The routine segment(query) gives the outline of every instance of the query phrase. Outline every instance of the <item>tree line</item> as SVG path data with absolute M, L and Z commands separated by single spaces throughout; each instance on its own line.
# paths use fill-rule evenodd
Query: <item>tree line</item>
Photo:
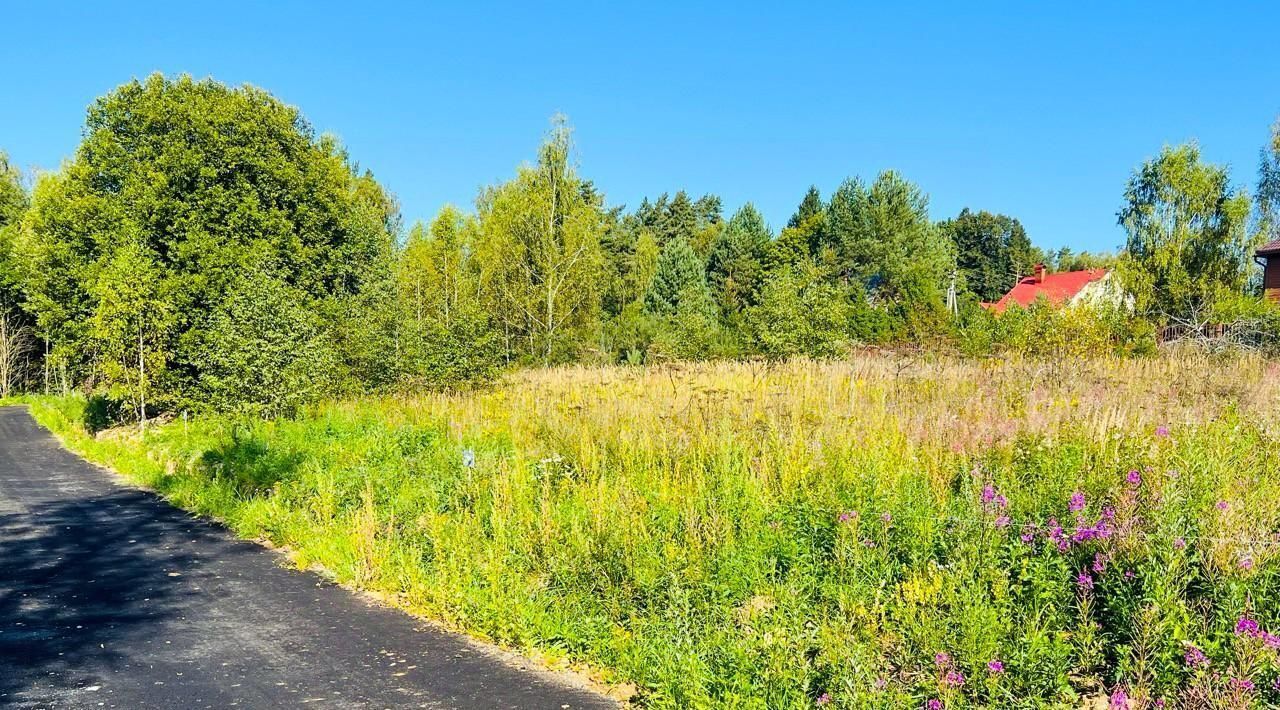
M 926 193 L 895 171 L 840 183 L 826 197 L 812 186 L 777 234 L 749 202 L 727 215 L 719 197 L 674 191 L 628 209 L 613 205 L 577 168 L 569 125 L 557 117 L 533 163 L 520 166 L 510 180 L 481 189 L 470 211 L 447 205 L 429 224 L 403 225 L 395 198 L 331 136 L 318 135 L 298 111 L 258 88 L 157 75 L 121 86 L 90 106 L 80 146 L 69 163 L 26 184 L 15 168 L 0 158 L 0 396 L 24 389 L 95 392 L 122 420 L 187 409 L 279 415 L 319 397 L 406 387 L 450 387 L 485 381 L 512 365 L 758 356 L 836 356 L 853 344 L 952 342 L 994 318 L 977 304 L 997 299 L 1039 262 L 1061 269 L 1116 266 L 1137 294 L 1138 316 L 1151 319 L 1249 294 L 1255 270 L 1248 258 L 1253 243 L 1276 231 L 1280 189 L 1280 138 L 1265 148 L 1257 201 L 1230 185 L 1224 168 L 1204 164 L 1195 145 L 1169 148 L 1133 174 L 1119 218 L 1130 236 L 1121 255 L 1042 251 L 1013 216 L 966 209 L 941 223 L 931 221 Z

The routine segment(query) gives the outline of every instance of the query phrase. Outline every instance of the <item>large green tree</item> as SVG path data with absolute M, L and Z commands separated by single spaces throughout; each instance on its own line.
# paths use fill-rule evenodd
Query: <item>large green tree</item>
M 334 139 L 317 136 L 298 111 L 251 85 L 233 88 L 209 79 L 153 77 L 125 84 L 95 102 L 89 110 L 81 146 L 62 172 L 39 181 L 23 234 L 22 252 L 30 259 L 26 289 L 41 332 L 75 379 L 97 386 L 129 385 L 104 356 L 120 346 L 102 342 L 106 329 L 88 324 L 111 321 L 100 276 L 114 269 L 126 244 L 146 264 L 156 295 L 172 321 L 151 346 L 163 371 L 153 372 L 151 382 L 166 382 L 166 403 L 200 399 L 206 391 L 200 383 L 223 340 L 210 338 L 210 316 L 250 274 L 264 274 L 287 285 L 306 308 L 351 317 L 352 311 L 324 305 L 357 295 L 371 282 L 384 277 L 397 218 L 394 202 L 368 174 L 360 175 Z
M 1030 273 L 1033 265 L 1028 263 L 1031 252 L 1030 242 L 1020 222 L 1014 218 L 984 211 L 973 212 L 966 208 L 955 218 L 938 224 L 939 230 L 955 244 L 957 266 L 967 288 L 983 301 L 996 301 L 1012 287 L 1018 278 Z
M 646 296 L 646 305 L 651 312 L 664 315 L 674 313 L 677 309 L 682 299 L 695 292 L 699 295 L 708 291 L 704 264 L 686 239 L 676 238 L 669 242 L 662 248 L 656 267 L 655 273 Z
M 708 280 L 722 310 L 727 314 L 738 312 L 753 302 L 754 294 L 762 279 L 772 240 L 772 236 L 762 217 L 752 204 L 747 203 L 733 215 L 712 246 L 707 266 Z
M 586 347 L 595 342 L 600 323 L 602 295 L 598 285 L 604 269 L 601 238 L 605 213 L 601 196 L 579 177 L 572 161 L 571 132 L 564 120 L 558 118 L 534 165 L 521 167 L 513 180 L 484 190 L 477 201 L 481 233 L 475 252 L 488 309 L 498 320 L 508 356 L 547 363 L 573 359 Z
M 851 280 L 864 284 L 877 299 L 896 304 L 902 312 L 933 312 L 941 308 L 948 278 L 954 265 L 953 247 L 950 242 L 929 220 L 927 198 L 919 188 L 892 171 L 885 171 L 866 189 L 857 180 L 847 180 L 833 195 L 828 215 L 828 226 L 838 256 L 837 270 Z
M 1132 176 L 1125 191 L 1125 203 L 1117 217 L 1127 233 L 1126 250 L 1119 266 L 1125 286 L 1134 294 L 1139 311 L 1161 319 L 1203 319 L 1222 297 L 1242 293 L 1250 274 L 1250 254 L 1253 242 L 1247 227 L 1250 208 L 1249 197 L 1231 186 L 1227 168 L 1203 162 L 1197 145 L 1187 144 L 1163 149 L 1159 156 L 1144 163 Z

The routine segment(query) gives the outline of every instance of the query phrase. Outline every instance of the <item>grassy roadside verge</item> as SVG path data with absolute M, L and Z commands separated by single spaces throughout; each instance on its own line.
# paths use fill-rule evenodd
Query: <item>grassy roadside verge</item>
M 148 431 L 86 434 L 78 400 L 32 398 L 32 412 L 74 450 L 193 511 L 221 519 L 239 534 L 288 547 L 302 565 L 319 564 L 344 582 L 391 596 L 410 610 L 515 648 L 590 664 L 640 688 L 640 703 L 657 707 L 910 707 L 935 699 L 949 707 L 1078 707 L 1086 697 L 1122 690 L 1133 697 L 1180 703 L 1211 696 L 1234 707 L 1277 700 L 1271 687 L 1280 659 L 1260 653 L 1265 638 L 1235 633 L 1240 619 L 1279 629 L 1280 450 L 1275 427 L 1274 367 L 1264 362 L 1100 362 L 1027 387 L 1028 372 L 960 363 L 905 370 L 897 361 L 832 364 L 799 363 L 763 372 L 731 363 L 684 370 L 575 369 L 527 373 L 495 390 L 467 395 L 343 402 L 319 407 L 296 420 L 241 424 L 217 418 L 167 422 Z M 1186 667 L 1188 643 L 1206 654 L 1213 672 Z

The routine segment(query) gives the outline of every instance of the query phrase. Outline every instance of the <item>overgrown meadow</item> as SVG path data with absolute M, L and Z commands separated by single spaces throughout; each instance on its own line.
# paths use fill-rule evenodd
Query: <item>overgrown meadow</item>
M 86 434 L 83 400 L 34 398 L 31 410 L 74 449 L 233 529 L 290 548 L 300 565 L 321 565 L 343 581 L 385 593 L 408 609 L 536 655 L 588 664 L 604 682 L 633 689 L 636 704 L 657 707 L 1129 707 L 1234 707 L 1280 703 L 1280 446 L 1280 365 L 1248 356 L 1219 359 L 1177 352 L 1138 360 L 1104 359 L 1053 364 L 865 354 L 840 362 L 724 363 L 643 368 L 575 367 L 518 372 L 494 388 L 466 394 L 364 399 L 313 407 L 293 420 L 174 419 L 138 435 L 136 428 Z

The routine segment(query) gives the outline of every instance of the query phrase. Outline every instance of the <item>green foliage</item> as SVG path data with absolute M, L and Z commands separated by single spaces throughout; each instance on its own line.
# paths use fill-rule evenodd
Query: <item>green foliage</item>
M 124 311 L 150 304 L 166 324 L 144 335 L 144 347 L 164 369 L 165 396 L 170 403 L 202 398 L 211 315 L 250 274 L 264 273 L 288 286 L 307 312 L 319 312 L 322 302 L 351 297 L 379 279 L 397 220 L 393 202 L 367 174 L 358 176 L 333 138 L 317 138 L 298 112 L 255 87 L 232 88 L 211 80 L 169 79 L 158 75 L 123 85 L 97 101 L 89 110 L 82 144 L 61 173 L 40 178 L 19 247 L 29 267 L 24 285 L 42 337 L 51 343 L 54 360 L 65 364 L 72 378 L 94 387 L 140 389 L 115 363 L 137 337 L 124 324 L 147 316 Z M 146 274 L 145 295 L 128 295 L 123 289 L 133 268 Z
M 832 357 L 844 351 L 848 343 L 854 312 L 848 297 L 837 288 L 823 280 L 815 267 L 803 267 L 797 270 L 787 267 L 774 274 L 762 289 L 758 305 L 749 312 L 748 319 L 754 339 L 760 352 L 773 357 L 804 355 L 815 357 Z
M 974 306 L 966 311 L 957 332 L 958 345 L 965 354 L 977 356 L 1014 355 L 1044 359 L 1049 362 L 1059 362 L 1105 354 L 1129 356 L 1154 354 L 1155 350 L 1155 331 L 1152 325 L 1121 306 L 1098 306 L 1055 307 L 1039 299 L 1027 308 L 1013 305 L 1001 313 Z
M 957 266 L 964 285 L 981 300 L 991 302 L 998 300 L 1016 283 L 1017 279 L 1032 273 L 1034 262 L 1029 262 L 1031 255 L 1031 244 L 1022 226 L 1016 219 L 983 211 L 975 213 L 966 208 L 955 219 L 944 221 L 937 226 L 940 232 L 955 244 Z
M 662 315 L 674 313 L 679 306 L 682 299 L 692 293 L 699 293 L 707 290 L 705 266 L 686 239 L 675 238 L 666 243 L 661 252 L 652 281 L 645 297 L 646 305 L 649 311 Z
M 1125 193 L 1126 205 L 1120 210 L 1119 221 L 1128 234 L 1125 254 L 1119 265 L 1123 284 L 1134 294 L 1139 311 L 1158 319 L 1196 319 L 1209 310 L 1217 300 L 1229 294 L 1242 292 L 1251 272 L 1249 256 L 1254 241 L 1247 232 L 1249 197 L 1232 189 L 1226 169 L 1201 162 L 1198 146 L 1190 144 L 1165 148 L 1157 158 L 1147 161 L 1131 178 Z
M 338 364 L 334 358 L 334 349 L 317 314 L 301 305 L 306 302 L 301 292 L 264 271 L 246 275 L 211 315 L 201 353 L 203 401 L 212 409 L 261 417 L 290 416 L 306 403 L 322 398 L 334 390 Z
M 730 220 L 726 228 L 722 230 L 712 247 L 707 266 L 708 280 L 723 312 L 727 314 L 737 313 L 752 303 L 755 293 L 764 277 L 764 271 L 770 248 L 772 237 L 762 217 L 752 204 L 747 203 Z
M 480 232 L 478 221 L 451 206 L 445 206 L 433 221 L 429 231 L 417 224 L 412 228 L 396 269 L 397 306 L 395 310 L 398 339 L 394 347 L 399 374 L 403 382 L 419 386 L 458 387 L 485 382 L 494 378 L 501 366 L 503 354 L 498 332 L 482 302 L 478 266 L 471 256 Z
M 586 343 L 592 342 L 598 328 L 602 297 L 598 283 L 604 272 L 600 238 L 605 216 L 601 197 L 579 178 L 573 165 L 570 131 L 563 119 L 558 119 L 540 150 L 537 165 L 521 167 L 513 181 L 485 189 L 477 201 L 481 234 L 474 250 L 485 307 L 496 320 L 508 358 L 549 363 L 571 360 L 578 356 Z

